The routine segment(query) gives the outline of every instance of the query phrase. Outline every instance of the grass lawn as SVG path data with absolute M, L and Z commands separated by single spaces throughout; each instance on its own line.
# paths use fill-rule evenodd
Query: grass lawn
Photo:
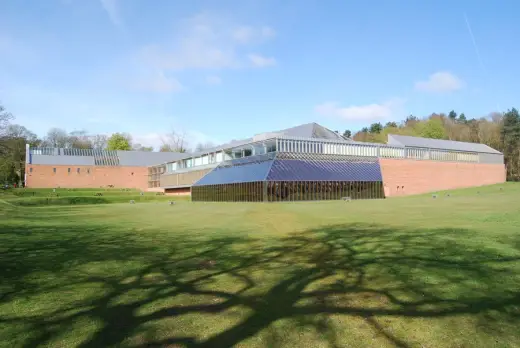
M 0 347 L 111 347 L 378 347 L 520 347 L 520 184 L 508 184 L 453 192 L 449 197 L 442 193 L 435 200 L 430 195 L 382 200 L 343 202 L 313 202 L 260 204 L 180 202 L 172 207 L 163 201 L 148 203 L 63 206 L 19 207 L 0 197 Z

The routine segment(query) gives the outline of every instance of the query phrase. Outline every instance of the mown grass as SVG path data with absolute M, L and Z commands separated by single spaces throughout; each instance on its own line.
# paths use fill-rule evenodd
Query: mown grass
M 136 347 L 162 346 L 201 347 L 520 347 L 520 185 L 509 184 L 439 194 L 435 200 L 429 195 L 373 201 L 283 203 L 279 204 L 199 203 L 181 202 L 172 207 L 165 203 L 74 206 L 29 208 L 0 204 L 0 346 L 108 347 L 113 346 Z
M 34 206 L 57 205 L 75 205 L 98 204 L 120 203 L 125 202 L 129 202 L 132 200 L 137 203 L 144 202 L 162 202 L 175 199 L 169 196 L 149 196 L 131 195 L 117 195 L 111 196 L 76 196 L 54 197 L 37 197 L 17 198 L 13 198 L 6 200 L 11 204 L 18 206 Z M 187 198 L 181 196 L 181 199 L 186 200 Z
M 76 196 L 74 197 L 83 196 L 94 196 L 99 194 L 109 196 L 118 196 L 139 195 L 142 193 L 138 190 L 132 189 L 92 189 L 84 188 L 78 189 L 67 189 L 61 188 L 55 189 L 21 188 L 17 188 L 15 189 L 1 190 L 0 193 L 5 196 L 22 197 L 28 198 L 31 197 L 54 197 L 58 196 L 61 197 Z M 142 192 L 143 195 L 150 196 L 156 196 L 157 192 Z
M 162 193 L 150 192 L 141 192 L 137 190 L 105 189 L 94 190 L 90 189 L 11 189 L 0 191 L 0 200 L 8 201 L 9 204 L 20 206 L 30 206 L 34 207 L 38 206 L 55 205 L 63 206 L 64 205 L 80 205 L 99 204 L 120 203 L 134 201 L 137 203 L 144 202 L 162 202 L 172 200 L 189 200 L 189 196 L 166 196 Z

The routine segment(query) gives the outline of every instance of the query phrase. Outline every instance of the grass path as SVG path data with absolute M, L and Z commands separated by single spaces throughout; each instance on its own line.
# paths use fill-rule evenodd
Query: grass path
M 520 347 L 520 185 L 510 184 L 440 194 L 436 200 L 429 195 L 383 200 L 343 202 L 310 202 L 273 204 L 205 203 L 180 202 L 173 206 L 160 202 L 152 203 L 20 208 L 0 203 L 0 347 L 38 346 L 69 347 L 400 347 Z

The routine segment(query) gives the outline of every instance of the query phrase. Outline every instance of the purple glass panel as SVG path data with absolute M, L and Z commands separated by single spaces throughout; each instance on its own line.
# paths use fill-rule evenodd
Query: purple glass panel
M 258 163 L 246 164 L 236 166 L 224 167 L 217 167 L 207 174 L 192 186 L 216 185 L 219 184 L 225 184 L 249 182 L 264 181 L 273 161 L 269 160 Z
M 370 162 L 356 161 L 317 161 L 295 160 L 275 160 L 267 177 L 267 181 L 373 181 L 382 181 L 382 176 L 379 162 L 374 161 Z

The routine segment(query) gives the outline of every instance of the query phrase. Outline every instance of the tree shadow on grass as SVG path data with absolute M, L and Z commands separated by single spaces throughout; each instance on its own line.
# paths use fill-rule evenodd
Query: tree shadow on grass
M 375 225 L 350 224 L 330 226 L 268 241 L 236 236 L 207 238 L 194 236 L 190 238 L 172 235 L 166 246 L 158 247 L 167 241 L 145 242 L 136 238 L 134 233 L 117 232 L 105 226 L 85 228 L 69 225 L 50 231 L 43 226 L 41 232 L 32 228 L 32 235 L 40 236 L 47 230 L 51 237 L 19 239 L 24 226 L 6 228 L 0 227 L 0 235 L 18 234 L 17 242 L 0 253 L 1 266 L 11 265 L 9 269 L 3 268 L 0 284 L 6 290 L 0 300 L 0 305 L 24 297 L 49 293 L 65 288 L 78 289 L 95 284 L 104 290 L 95 295 L 86 295 L 66 304 L 57 303 L 53 309 L 40 314 L 0 315 L 0 325 L 23 323 L 31 333 L 23 346 L 32 347 L 52 342 L 58 336 L 72 329 L 72 323 L 86 317 L 101 324 L 77 346 L 84 347 L 129 346 L 232 347 L 258 335 L 280 320 L 292 320 L 293 328 L 311 327 L 333 347 L 340 347 L 342 338 L 335 328 L 333 316 L 360 318 L 392 346 L 407 347 L 415 344 L 405 337 L 396 335 L 381 322 L 380 318 L 441 318 L 465 315 L 479 317 L 479 329 L 486 330 L 492 335 L 503 330 L 504 323 L 520 322 L 519 253 L 501 255 L 499 251 L 483 247 L 476 248 L 464 241 L 474 235 L 473 231 L 445 229 L 404 230 Z M 188 315 L 200 315 L 200 321 L 207 315 L 218 315 L 238 308 L 243 309 L 234 323 L 208 335 L 204 330 L 187 330 L 158 338 L 153 333 L 154 323 L 164 320 L 181 320 Z M 50 284 L 38 284 L 27 279 L 38 272 L 64 274 L 63 279 Z M 80 267 L 93 263 L 122 265 L 117 269 L 100 272 Z M 276 346 L 284 337 L 276 335 L 269 346 Z

